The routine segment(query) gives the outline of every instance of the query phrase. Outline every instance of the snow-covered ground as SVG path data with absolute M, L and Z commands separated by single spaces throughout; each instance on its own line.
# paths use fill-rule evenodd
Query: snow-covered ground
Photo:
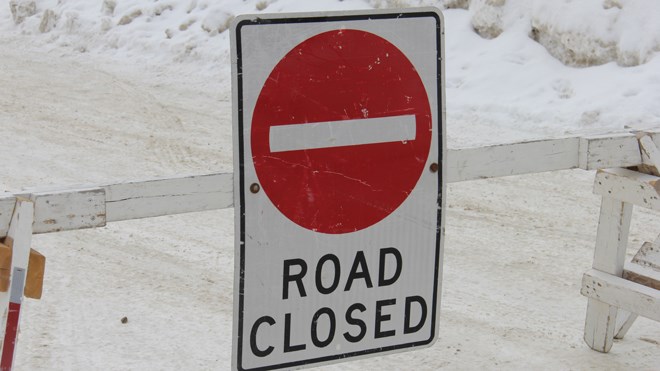
M 453 148 L 536 138 L 660 127 L 660 4 L 652 0 L 559 1 L 485 0 L 460 1 L 395 0 L 222 0 L 158 1 L 116 0 L 23 0 L 0 3 L 0 147 L 3 161 L 0 191 L 16 191 L 26 188 L 232 170 L 231 115 L 228 23 L 241 13 L 354 9 L 395 6 L 446 5 L 446 76 L 448 145 Z M 579 293 L 581 274 L 591 266 L 599 200 L 591 194 L 592 173 L 576 170 L 451 184 L 448 190 L 448 202 L 440 338 L 434 346 L 424 350 L 324 367 L 328 369 L 628 369 L 657 369 L 660 364 L 660 324 L 641 319 L 607 356 L 591 351 L 581 340 L 586 301 Z M 48 259 L 43 300 L 26 303 L 16 358 L 17 369 L 226 369 L 230 366 L 233 274 L 233 209 L 109 224 L 107 228 L 35 236 L 34 244 Z M 660 224 L 660 215 L 635 208 L 630 253 L 644 241 L 654 240 Z

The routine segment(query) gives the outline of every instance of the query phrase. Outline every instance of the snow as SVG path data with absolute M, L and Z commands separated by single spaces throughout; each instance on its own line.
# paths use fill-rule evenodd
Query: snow
M 468 1 L 390 0 L 222 0 L 158 1 L 117 0 L 13 0 L 0 6 L 0 141 L 4 168 L 0 190 L 15 192 L 23 188 L 111 181 L 232 170 L 229 41 L 227 28 L 233 17 L 245 13 L 342 10 L 400 6 L 446 6 L 446 82 L 448 143 L 451 148 L 529 139 L 660 128 L 660 2 L 649 0 L 528 1 L 522 0 L 472 0 L 469 9 L 462 9 Z M 586 300 L 579 293 L 581 274 L 591 266 L 599 200 L 591 194 L 592 172 L 564 171 L 455 184 L 449 186 L 440 338 L 433 348 L 332 366 L 323 369 L 493 369 L 654 369 L 660 362 L 660 324 L 641 319 L 607 356 L 592 351 L 581 341 Z M 47 256 L 46 283 L 43 300 L 26 302 L 17 352 L 17 369 L 226 369 L 230 366 L 233 262 L 233 209 L 110 224 L 107 228 L 34 236 L 35 247 Z M 660 215 L 635 208 L 629 255 L 644 241 L 654 240 Z
M 513 140 L 606 131 L 639 130 L 660 125 L 660 107 L 656 103 L 660 98 L 660 59 L 654 57 L 660 49 L 660 5 L 653 0 L 635 1 L 612 0 L 575 2 L 571 1 L 473 0 L 469 10 L 449 10 L 445 11 L 447 23 L 447 105 L 450 143 L 460 146 L 499 142 L 503 138 Z M 412 5 L 442 5 L 443 1 L 366 1 L 358 0 L 276 1 L 208 0 L 143 2 L 107 0 L 101 2 L 48 0 L 29 7 L 34 1 L 23 0 L 15 2 L 35 13 L 15 25 L 7 8 L 3 9 L 0 29 L 52 54 L 77 59 L 114 61 L 121 63 L 129 60 L 149 72 L 184 75 L 197 81 L 216 81 L 228 100 L 229 82 L 229 44 L 227 28 L 235 15 L 251 12 L 277 12 L 333 10 Z

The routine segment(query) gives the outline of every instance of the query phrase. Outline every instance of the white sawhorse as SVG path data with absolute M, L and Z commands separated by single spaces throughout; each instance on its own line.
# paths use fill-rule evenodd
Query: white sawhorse
M 602 352 L 607 352 L 611 349 L 614 338 L 623 338 L 638 315 L 655 320 L 660 322 L 660 265 L 656 264 L 659 255 L 660 239 L 652 244 L 646 242 L 631 264 L 624 264 L 633 204 L 655 210 L 660 210 L 660 152 L 647 135 L 639 139 L 643 163 L 637 171 L 620 168 L 601 170 L 596 174 L 594 193 L 602 196 L 602 200 L 593 265 L 591 270 L 584 274 L 581 293 L 589 298 L 586 317 L 584 340 L 592 349 Z

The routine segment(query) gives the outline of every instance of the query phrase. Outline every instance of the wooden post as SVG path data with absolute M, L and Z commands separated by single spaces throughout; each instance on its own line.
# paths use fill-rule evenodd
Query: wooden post
M 32 228 L 34 220 L 34 204 L 30 200 L 17 198 L 16 204 L 5 243 L 12 248 L 12 260 L 10 272 L 10 284 L 9 291 L 0 295 L 1 307 L 3 311 L 3 321 L 0 325 L 0 338 L 4 339 L 2 343 L 2 351 L 0 361 L 0 369 L 4 371 L 12 369 L 17 339 L 21 305 L 22 303 L 28 264 L 32 234 Z
M 622 276 L 632 210 L 632 204 L 623 202 L 607 197 L 603 197 L 601 207 L 593 265 L 594 269 L 617 276 Z M 586 318 L 584 340 L 592 349 L 602 352 L 607 352 L 611 349 L 616 329 L 617 308 L 589 297 Z

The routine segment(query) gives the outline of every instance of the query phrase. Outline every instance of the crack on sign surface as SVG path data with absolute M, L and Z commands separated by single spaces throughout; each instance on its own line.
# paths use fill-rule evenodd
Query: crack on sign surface
M 340 176 L 344 178 L 361 184 L 367 187 L 374 188 L 371 184 L 363 180 L 351 177 L 341 173 L 328 170 L 317 170 L 308 165 L 303 164 L 298 162 L 298 163 L 287 161 L 279 157 L 273 156 L 263 156 L 264 159 L 270 159 L 279 161 L 284 164 L 289 165 L 293 167 L 301 167 L 310 170 L 314 174 L 321 173 L 325 173 Z M 384 191 L 381 189 L 373 189 L 373 191 Z
M 298 163 L 287 161 L 279 157 L 273 156 L 263 156 L 264 159 L 270 159 L 279 161 L 284 164 L 289 165 L 293 167 L 300 167 L 314 171 L 311 167 L 298 162 Z
M 323 170 L 322 172 L 328 174 L 337 175 L 349 180 L 357 182 L 363 185 L 368 187 L 373 188 L 373 186 L 365 181 L 356 178 L 350 177 L 341 173 L 327 170 Z M 383 191 L 380 189 L 374 189 L 374 191 Z

